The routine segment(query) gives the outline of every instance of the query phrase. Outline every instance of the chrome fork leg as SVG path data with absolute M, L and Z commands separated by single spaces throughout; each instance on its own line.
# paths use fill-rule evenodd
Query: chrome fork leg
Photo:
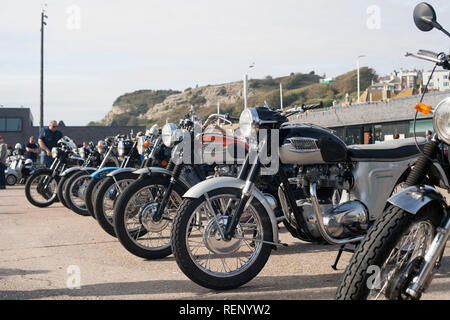
M 418 276 L 413 279 L 406 291 L 410 296 L 414 298 L 418 298 L 422 292 L 426 289 L 425 285 L 430 282 L 428 280 L 431 275 L 437 260 L 440 256 L 445 247 L 447 241 L 450 235 L 450 215 L 448 215 L 445 223 L 443 227 L 437 228 L 437 233 L 430 247 L 426 253 L 424 259 L 424 263 L 422 267 Z

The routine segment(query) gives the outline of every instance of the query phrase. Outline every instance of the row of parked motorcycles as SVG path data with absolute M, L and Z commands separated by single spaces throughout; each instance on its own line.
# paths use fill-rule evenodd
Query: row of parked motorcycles
M 126 250 L 139 257 L 154 260 L 174 254 L 177 264 L 184 274 L 200 286 L 216 290 L 225 290 L 240 287 L 258 275 L 266 263 L 273 249 L 283 250 L 286 245 L 280 241 L 279 231 L 283 226 L 295 238 L 312 243 L 341 245 L 334 269 L 343 251 L 355 252 L 336 294 L 337 299 L 387 298 L 392 299 L 419 299 L 439 266 L 449 234 L 449 213 L 445 198 L 435 187 L 450 189 L 448 156 L 444 153 L 450 141 L 450 97 L 433 109 L 420 102 L 416 107 L 419 112 L 434 111 L 434 128 L 436 133 L 431 140 L 416 137 L 370 145 L 347 145 L 330 130 L 317 125 L 289 122 L 290 116 L 323 107 L 321 103 L 285 110 L 257 107 L 244 109 L 238 119 L 229 115 L 211 114 L 203 124 L 192 109 L 178 124 L 168 123 L 161 128 L 155 125 L 144 134 L 128 140 L 123 136 L 110 137 L 92 146 L 89 154 L 77 155 L 72 141 L 65 137 L 52 152 L 55 161 L 50 169 L 37 170 L 27 181 L 26 196 L 33 205 L 44 207 L 58 200 L 77 214 L 93 216 L 104 231 L 117 238 Z M 416 24 L 428 25 L 436 20 L 428 4 L 421 4 L 415 12 Z M 448 55 L 422 51 L 413 56 L 432 61 L 446 69 L 450 69 Z M 376 285 L 368 285 L 370 266 L 379 266 Z M 84 161 L 82 165 L 66 168 L 70 158 Z M 239 119 L 239 129 L 227 130 L 223 128 L 235 128 Z

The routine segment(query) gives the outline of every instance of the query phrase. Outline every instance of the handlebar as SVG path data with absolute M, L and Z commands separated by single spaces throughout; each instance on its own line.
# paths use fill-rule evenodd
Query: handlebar
M 439 66 L 443 67 L 445 69 L 450 70 L 449 56 L 442 52 L 443 53 L 435 53 L 431 51 L 425 50 L 418 50 L 420 51 L 416 54 L 410 53 L 408 52 L 404 55 L 407 57 L 414 57 L 418 59 L 429 61 L 435 63 Z

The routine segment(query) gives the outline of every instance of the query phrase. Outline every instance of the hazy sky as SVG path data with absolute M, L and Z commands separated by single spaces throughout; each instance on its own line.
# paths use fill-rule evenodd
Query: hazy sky
M 308 72 L 312 70 L 319 74 L 335 76 L 356 68 L 356 56 L 363 54 L 367 56 L 361 60 L 361 66 L 373 67 L 381 76 L 395 69 L 432 68 L 431 64 L 404 57 L 406 51 L 414 52 L 420 49 L 448 51 L 448 38 L 437 30 L 425 33 L 417 30 L 412 19 L 413 8 L 420 0 L 316 0 L 312 1 L 294 0 L 189 0 L 133 0 L 121 1 L 49 0 L 47 10 L 48 17 L 45 38 L 45 123 L 52 119 L 62 120 L 68 125 L 84 125 L 93 120 L 99 120 L 109 111 L 114 100 L 121 94 L 141 89 L 175 89 L 180 90 L 197 85 L 214 84 L 240 80 L 246 72 L 250 78 L 287 75 L 291 72 Z M 36 126 L 39 120 L 40 16 L 42 1 L 2 0 L 0 15 L 0 106 L 31 106 Z M 429 1 L 434 7 L 441 25 L 450 29 L 450 2 L 446 0 Z M 257 66 L 252 69 L 247 68 L 253 61 Z

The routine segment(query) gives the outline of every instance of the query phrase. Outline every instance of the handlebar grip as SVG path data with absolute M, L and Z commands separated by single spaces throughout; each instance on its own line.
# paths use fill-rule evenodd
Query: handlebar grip
M 304 105 L 303 104 L 302 109 L 306 111 L 307 110 L 311 110 L 321 108 L 323 108 L 323 103 L 322 101 L 316 104 Z

